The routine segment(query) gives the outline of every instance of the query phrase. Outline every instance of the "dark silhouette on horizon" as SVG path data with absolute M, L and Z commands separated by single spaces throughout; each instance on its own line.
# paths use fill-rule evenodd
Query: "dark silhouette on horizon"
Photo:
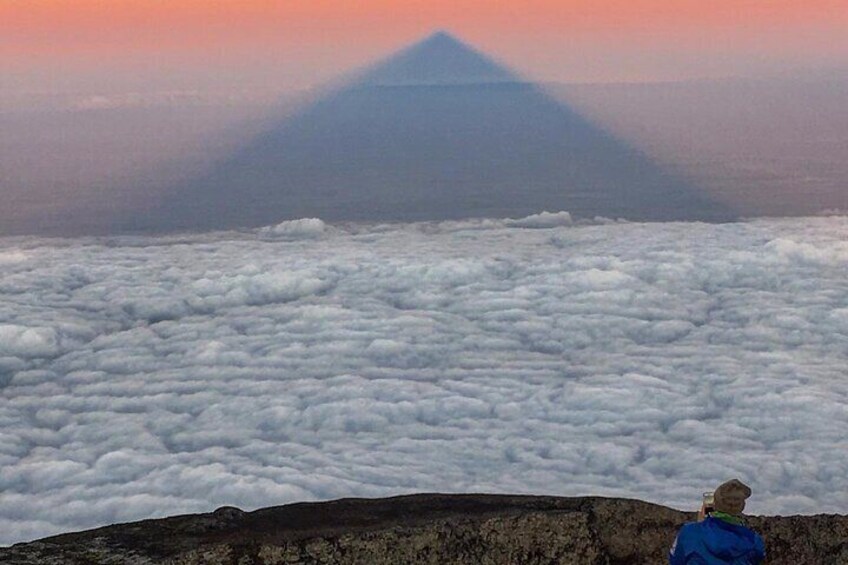
M 734 220 L 733 212 L 693 185 L 667 171 L 634 148 L 622 142 L 486 56 L 441 31 L 366 70 L 295 115 L 281 121 L 198 178 L 174 187 L 154 211 L 118 222 L 117 230 L 148 231 L 202 230 L 260 226 L 303 217 L 318 217 L 326 221 L 413 221 L 459 219 L 470 217 L 519 217 L 544 211 L 567 211 L 580 218 L 600 216 L 641 221 Z

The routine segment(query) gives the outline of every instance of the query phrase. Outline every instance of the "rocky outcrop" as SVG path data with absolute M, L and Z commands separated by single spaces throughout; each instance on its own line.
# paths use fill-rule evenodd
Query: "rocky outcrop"
M 247 512 L 227 506 L 209 514 L 181 516 L 110 526 L 84 532 L 61 535 L 0 550 L 0 563 L 11 565 L 153 564 L 182 565 L 316 564 L 325 563 L 380 565 L 406 563 L 449 564 L 636 564 L 663 563 L 678 528 L 696 515 L 635 500 L 492 495 L 453 495 L 425 494 L 382 499 L 345 499 L 331 502 L 295 504 Z M 783 517 L 750 517 L 747 522 L 765 538 L 770 565 L 848 565 L 848 516 L 820 515 Z

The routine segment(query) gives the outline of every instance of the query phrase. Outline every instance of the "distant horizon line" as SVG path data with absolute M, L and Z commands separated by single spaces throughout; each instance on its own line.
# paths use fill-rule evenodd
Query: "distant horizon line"
M 46 92 L 42 90 L 32 90 L 0 94 L 0 113 L 11 111 L 3 107 L 8 104 L 16 105 L 24 99 L 30 100 L 34 95 L 44 103 L 54 99 L 54 104 L 41 109 L 60 111 L 87 111 L 141 106 L 154 107 L 193 105 L 192 101 L 199 103 L 215 103 L 217 97 L 227 97 L 217 102 L 231 105 L 267 97 L 277 97 L 281 95 L 302 96 L 331 87 L 335 81 L 331 79 L 320 83 L 297 86 L 264 87 L 245 89 L 243 85 L 230 88 L 204 89 L 200 88 L 184 89 L 128 90 L 108 92 L 100 90 L 72 92 Z M 842 76 L 821 70 L 812 70 L 805 73 L 788 76 L 781 74 L 749 76 L 737 75 L 675 79 L 589 81 L 529 80 L 503 81 L 474 81 L 450 83 L 404 83 L 371 85 L 371 87 L 392 87 L 467 86 L 493 84 L 517 84 L 541 87 L 640 87 L 730 83 L 797 82 L 848 82 L 848 76 Z M 79 107 L 82 102 L 95 97 L 116 103 L 97 107 Z M 245 94 L 241 100 L 233 100 L 232 95 L 236 90 Z M 126 96 L 133 99 L 123 104 L 116 100 Z M 177 103 L 165 99 L 174 96 L 180 99 Z M 262 104 L 274 103 L 277 99 Z M 61 105 L 63 99 L 68 105 Z M 848 75 L 848 68 L 843 71 Z

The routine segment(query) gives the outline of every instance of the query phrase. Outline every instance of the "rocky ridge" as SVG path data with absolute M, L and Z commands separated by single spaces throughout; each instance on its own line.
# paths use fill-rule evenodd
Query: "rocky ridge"
M 228 565 L 285 564 L 386 564 L 409 563 L 448 564 L 646 564 L 667 562 L 667 552 L 679 527 L 696 515 L 636 500 L 590 497 L 578 498 L 496 495 L 457 495 L 423 494 L 382 499 L 344 499 L 330 502 L 293 504 L 246 512 L 227 506 L 208 514 L 188 515 L 116 525 L 0 548 L 0 563 L 11 565 L 154 564 L 177 565 L 212 564 Z M 848 515 L 818 515 L 781 517 L 748 517 L 748 524 L 765 538 L 770 565 L 848 565 Z

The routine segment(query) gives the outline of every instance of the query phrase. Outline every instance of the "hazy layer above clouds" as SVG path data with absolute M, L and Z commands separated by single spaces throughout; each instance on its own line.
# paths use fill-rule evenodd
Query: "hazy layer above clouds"
M 199 175 L 273 121 L 269 116 L 288 115 L 309 93 L 290 93 L 278 106 L 279 89 L 209 92 L 184 91 L 113 94 L 95 93 L 0 102 L 0 196 L 8 206 L 0 206 L 0 233 L 67 234 L 69 222 L 79 228 L 89 218 L 92 230 L 104 231 L 103 218 L 117 210 L 135 210 L 143 217 L 176 182 Z M 842 110 L 848 94 L 848 80 L 812 75 L 797 78 L 627 85 L 547 85 L 547 91 L 659 163 L 680 174 L 744 216 L 814 214 L 825 209 L 848 209 L 848 114 Z
M 310 219 L 255 231 L 183 238 L 79 240 L 0 239 L 0 544 L 119 521 L 207 510 L 226 504 L 252 508 L 295 501 L 427 491 L 476 491 L 629 496 L 694 509 L 702 491 L 731 476 L 753 485 L 752 513 L 844 512 L 848 504 L 848 382 L 844 381 L 848 339 L 848 217 L 838 217 L 725 224 L 612 224 L 577 226 L 563 212 L 520 220 L 339 228 Z
M 848 81 L 843 71 L 825 75 L 801 75 L 793 78 L 733 79 L 680 83 L 551 86 L 550 92 L 657 160 L 688 176 L 695 183 L 745 216 L 771 216 L 812 214 L 831 208 L 848 209 L 848 114 L 840 109 L 848 98 Z

